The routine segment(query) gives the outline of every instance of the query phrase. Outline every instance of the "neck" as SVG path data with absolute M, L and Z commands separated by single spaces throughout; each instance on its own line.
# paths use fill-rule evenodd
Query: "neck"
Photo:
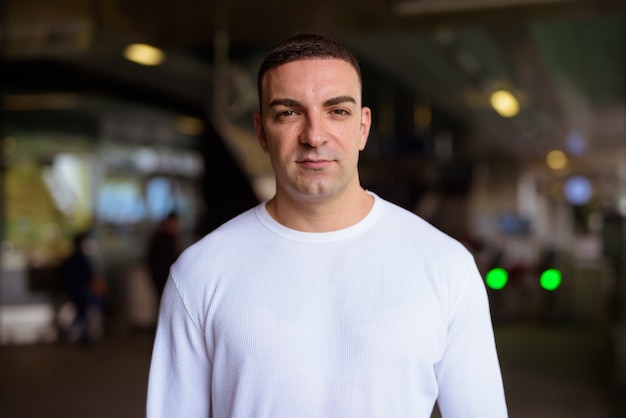
M 300 199 L 292 199 L 287 194 L 278 193 L 267 203 L 266 207 L 269 213 L 276 221 L 289 228 L 305 232 L 328 232 L 343 229 L 358 223 L 368 214 L 374 202 L 374 198 L 359 186 L 359 189 L 349 197 Z

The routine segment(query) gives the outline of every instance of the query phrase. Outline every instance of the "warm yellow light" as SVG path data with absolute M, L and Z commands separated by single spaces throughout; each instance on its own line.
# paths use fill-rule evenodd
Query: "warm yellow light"
M 567 164 L 567 158 L 566 154 L 562 151 L 558 150 L 553 150 L 548 153 L 546 157 L 546 162 L 549 167 L 554 170 L 559 170 L 564 168 Z
M 146 44 L 132 44 L 127 46 L 124 52 L 125 58 L 131 61 L 142 65 L 151 66 L 159 65 L 165 60 L 165 55 L 162 50 Z
M 428 107 L 424 106 L 420 106 L 415 109 L 414 114 L 414 123 L 417 127 L 424 128 L 430 126 L 432 119 L 432 115 L 431 111 Z
M 179 132 L 186 135 L 194 136 L 198 136 L 202 134 L 204 130 L 204 124 L 202 120 L 197 118 L 186 116 L 179 116 L 176 121 L 176 127 Z
M 492 106 L 501 116 L 509 118 L 515 116 L 520 112 L 519 103 L 512 93 L 505 90 L 498 90 L 492 94 L 490 98 L 490 102 Z

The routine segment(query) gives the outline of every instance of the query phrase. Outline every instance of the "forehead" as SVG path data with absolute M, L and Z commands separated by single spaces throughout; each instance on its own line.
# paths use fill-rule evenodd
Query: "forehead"
M 324 92 L 328 94 L 336 93 L 356 95 L 355 99 L 360 100 L 361 85 L 356 69 L 348 62 L 337 59 L 305 59 L 286 63 L 273 68 L 266 72 L 262 81 L 264 99 L 274 98 L 278 96 L 315 91 L 320 94 Z

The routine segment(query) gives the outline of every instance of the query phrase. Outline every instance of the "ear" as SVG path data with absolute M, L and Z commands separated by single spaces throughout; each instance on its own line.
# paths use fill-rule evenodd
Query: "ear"
M 257 138 L 263 151 L 267 153 L 268 151 L 267 137 L 266 136 L 262 118 L 260 112 L 255 112 L 253 118 L 254 126 Z
M 371 126 L 371 109 L 367 107 L 362 107 L 361 112 L 360 133 L 359 150 L 363 151 L 366 145 L 368 138 Z

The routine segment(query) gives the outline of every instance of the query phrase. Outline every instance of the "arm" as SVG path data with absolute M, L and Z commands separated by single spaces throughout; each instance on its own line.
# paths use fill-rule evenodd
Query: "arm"
M 435 369 L 439 386 L 438 406 L 444 418 L 503 418 L 508 416 L 499 364 L 497 356 L 486 291 L 481 276 L 474 265 L 457 297 L 448 326 L 448 337 L 444 356 Z
M 157 329 L 152 356 L 148 386 L 147 403 L 147 418 L 206 418 L 210 417 L 211 401 L 211 364 L 208 356 L 203 330 L 191 318 L 174 278 L 170 277 L 167 283 L 161 303 Z

